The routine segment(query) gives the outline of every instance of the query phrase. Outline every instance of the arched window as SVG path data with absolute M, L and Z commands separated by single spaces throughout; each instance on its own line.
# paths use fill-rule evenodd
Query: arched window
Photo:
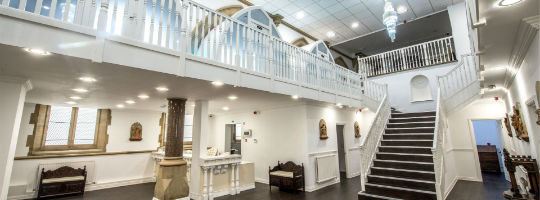
M 430 83 L 429 84 L 429 80 L 426 76 L 422 75 L 417 75 L 412 78 L 410 82 L 411 92 L 411 101 L 415 102 L 418 101 L 424 101 L 433 100 Z

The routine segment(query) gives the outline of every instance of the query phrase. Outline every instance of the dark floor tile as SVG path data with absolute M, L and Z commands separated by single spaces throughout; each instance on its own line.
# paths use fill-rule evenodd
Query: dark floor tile
M 498 173 L 482 172 L 483 182 L 463 181 L 458 181 L 451 192 L 448 196 L 447 200 L 503 200 L 505 199 L 502 194 L 505 190 L 507 190 L 511 187 L 509 182 L 505 178 L 503 173 Z

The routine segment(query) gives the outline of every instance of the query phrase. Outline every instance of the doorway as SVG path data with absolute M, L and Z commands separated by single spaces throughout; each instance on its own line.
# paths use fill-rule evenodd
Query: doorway
M 472 123 L 475 139 L 477 147 L 478 157 L 483 179 L 487 179 L 500 178 L 504 180 L 506 171 L 504 164 L 504 159 L 502 153 L 504 146 L 504 140 L 502 139 L 501 120 L 473 120 Z
M 241 154 L 241 150 L 242 130 L 242 124 L 226 124 L 225 127 L 225 145 L 224 152 L 230 152 L 230 154 Z
M 344 137 L 343 132 L 344 134 L 344 125 L 338 125 L 340 124 L 336 125 L 337 140 L 338 148 L 338 154 L 339 166 L 340 178 L 345 178 L 346 176 L 346 169 L 345 152 Z

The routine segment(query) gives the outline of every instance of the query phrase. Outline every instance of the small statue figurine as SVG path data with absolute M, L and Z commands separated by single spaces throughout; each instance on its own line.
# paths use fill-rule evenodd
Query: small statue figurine
M 361 137 L 360 133 L 360 129 L 359 124 L 356 120 L 354 123 L 354 128 L 355 138 L 359 138 Z
M 327 139 L 328 137 L 327 133 L 327 129 L 326 122 L 325 123 L 324 119 L 321 119 L 319 124 L 320 132 L 320 139 Z
M 511 116 L 512 126 L 513 126 L 516 133 L 516 137 L 523 140 L 527 142 L 529 142 L 529 138 L 526 127 L 521 114 L 521 111 L 519 103 L 515 103 L 517 104 L 513 106 L 513 115 Z
M 132 141 L 141 141 L 142 139 L 142 125 L 138 122 L 131 124 L 130 136 L 129 140 Z

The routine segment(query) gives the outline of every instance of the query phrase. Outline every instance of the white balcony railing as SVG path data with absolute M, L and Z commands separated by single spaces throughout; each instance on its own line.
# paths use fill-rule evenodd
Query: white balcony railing
M 368 77 L 376 76 L 386 74 L 425 67 L 427 66 L 438 65 L 457 61 L 453 38 L 452 36 L 443 38 L 427 42 L 406 47 L 358 59 L 359 63 L 359 68 L 361 73 L 366 73 Z
M 125 38 L 121 41 L 143 43 L 155 50 L 170 52 L 180 56 L 180 60 L 188 58 L 201 60 L 208 63 L 299 85 L 358 99 L 365 93 L 374 94 L 381 93 L 363 88 L 366 76 L 346 69 L 327 60 L 273 36 L 249 25 L 189 0 L 37 0 L 0 0 L 0 8 L 7 10 L 14 10 L 19 14 L 28 12 L 32 15 L 76 25 L 95 30 L 98 37 L 106 37 Z

